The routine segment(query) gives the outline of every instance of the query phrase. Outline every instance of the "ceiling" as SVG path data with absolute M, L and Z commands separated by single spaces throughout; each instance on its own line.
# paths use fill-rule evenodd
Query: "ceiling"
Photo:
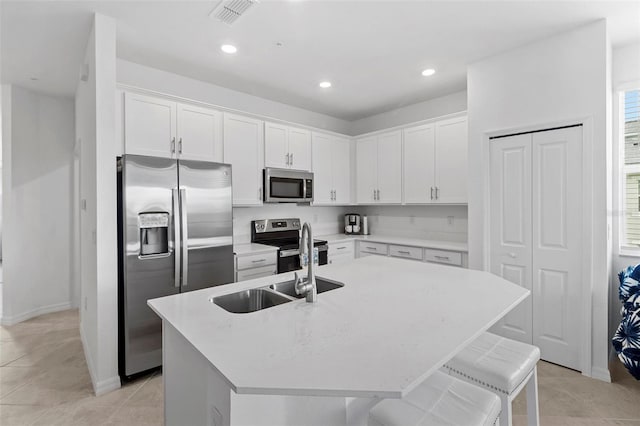
M 395 1 L 263 0 L 230 26 L 208 17 L 219 1 L 159 1 L 56 2 L 1 1 L 1 78 L 3 83 L 11 83 L 54 94 L 73 96 L 94 11 L 116 18 L 117 24 L 117 55 L 121 58 L 350 121 L 465 89 L 467 65 L 482 58 L 606 17 L 613 47 L 640 41 L 640 1 Z M 222 43 L 232 43 L 238 47 L 237 55 L 226 55 L 219 50 Z M 330 80 L 333 85 L 329 90 L 317 87 L 320 80 Z M 435 67 L 436 75 L 423 78 L 421 70 Z

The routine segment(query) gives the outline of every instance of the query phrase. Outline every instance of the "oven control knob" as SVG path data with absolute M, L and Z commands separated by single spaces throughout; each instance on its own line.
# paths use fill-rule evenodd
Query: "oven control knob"
M 299 226 L 299 222 L 295 221 L 294 223 L 293 221 L 293 226 L 298 227 Z

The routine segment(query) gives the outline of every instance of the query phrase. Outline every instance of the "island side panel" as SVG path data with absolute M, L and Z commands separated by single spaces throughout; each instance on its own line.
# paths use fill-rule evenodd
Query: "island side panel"
M 199 352 L 172 326 L 167 321 L 163 321 L 163 371 L 164 393 L 164 414 L 166 426 L 203 425 L 210 426 L 226 426 L 230 424 L 230 396 L 232 391 L 224 379 L 216 372 Z

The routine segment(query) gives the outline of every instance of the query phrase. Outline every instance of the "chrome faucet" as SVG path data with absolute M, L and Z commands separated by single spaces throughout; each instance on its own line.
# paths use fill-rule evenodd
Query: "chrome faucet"
M 306 294 L 306 301 L 309 303 L 315 303 L 317 300 L 317 291 L 316 282 L 313 270 L 314 251 L 311 225 L 308 223 L 304 223 L 302 230 L 300 242 L 300 255 L 301 259 L 304 259 L 305 249 L 307 253 L 307 277 L 306 279 L 299 277 L 297 271 L 295 274 L 295 290 L 298 295 Z M 306 237 L 306 248 L 305 247 L 305 235 Z

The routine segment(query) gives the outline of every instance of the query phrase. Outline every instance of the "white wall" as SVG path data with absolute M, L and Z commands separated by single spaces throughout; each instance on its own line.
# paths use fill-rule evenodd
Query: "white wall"
M 459 242 L 467 242 L 467 231 L 468 225 L 467 206 L 439 206 L 370 206 L 357 208 L 356 212 L 368 216 L 369 227 L 372 234 L 392 235 L 413 238 Z
M 533 43 L 473 64 L 468 68 L 469 158 L 473 158 L 469 168 L 469 256 L 470 268 L 485 269 L 485 221 L 488 209 L 485 176 L 486 166 L 489 162 L 487 133 L 505 130 L 546 127 L 550 123 L 588 119 L 590 124 L 585 129 L 586 144 L 592 143 L 592 150 L 586 153 L 588 180 L 584 182 L 586 188 L 585 197 L 591 208 L 584 210 L 584 219 L 590 234 L 585 237 L 591 244 L 586 247 L 590 252 L 590 261 L 585 266 L 586 277 L 590 278 L 593 305 L 591 314 L 592 342 L 591 353 L 585 348 L 586 356 L 592 356 L 591 365 L 585 367 L 585 373 L 604 379 L 609 377 L 607 364 L 609 349 L 607 326 L 608 294 L 608 281 L 607 268 L 610 261 L 607 257 L 607 166 L 606 162 L 607 120 L 607 33 L 605 20 L 598 22 Z
M 614 91 L 613 106 L 613 171 L 622 171 L 622 162 L 619 157 L 622 153 L 619 147 L 622 136 L 619 130 L 621 116 L 617 103 L 617 91 L 640 87 L 640 43 L 637 43 L 614 49 L 612 53 L 612 90 Z M 614 252 L 612 266 L 612 279 L 610 295 L 610 315 L 609 334 L 611 338 L 620 321 L 620 310 L 621 304 L 618 298 L 618 280 L 617 273 L 627 266 L 634 265 L 640 263 L 640 257 L 636 256 L 621 255 L 619 251 L 620 239 L 619 241 L 620 223 L 622 216 L 620 193 L 622 173 L 614 173 L 613 180 L 613 244 Z
M 237 207 L 233 209 L 233 222 L 234 244 L 250 242 L 251 232 L 250 224 L 251 220 L 285 218 L 300 218 L 302 222 L 309 222 L 312 226 L 314 237 L 324 235 L 334 234 L 343 232 L 344 220 L 344 214 L 354 210 L 354 207 L 312 206 L 299 206 L 295 204 L 269 204 L 258 207 Z
M 117 59 L 117 79 L 118 83 L 203 102 L 237 111 L 309 126 L 345 134 L 350 131 L 350 122 L 333 117 L 262 98 L 197 80 L 165 71 L 119 59 Z
M 410 105 L 401 107 L 393 110 L 357 120 L 350 123 L 350 135 L 357 135 L 415 122 L 467 110 L 467 91 L 461 91 L 441 97 Z
M 80 197 L 87 206 L 80 213 L 80 261 L 81 291 L 80 328 L 85 354 L 95 393 L 99 395 L 120 386 L 118 374 L 117 352 L 117 240 L 115 146 L 115 94 L 116 87 L 115 20 L 101 15 L 95 15 L 92 29 L 85 52 L 85 63 L 88 67 L 88 81 L 79 81 L 76 93 L 76 135 L 79 140 L 80 156 Z
M 71 272 L 72 268 L 71 247 L 72 219 L 71 210 L 72 158 L 74 138 L 74 105 L 71 99 L 47 96 L 15 86 L 5 88 L 6 101 L 3 107 L 5 128 L 3 143 L 5 158 L 4 194 L 6 207 L 4 218 L 4 288 L 2 323 L 7 324 L 16 323 L 40 314 L 69 308 L 72 304 Z

